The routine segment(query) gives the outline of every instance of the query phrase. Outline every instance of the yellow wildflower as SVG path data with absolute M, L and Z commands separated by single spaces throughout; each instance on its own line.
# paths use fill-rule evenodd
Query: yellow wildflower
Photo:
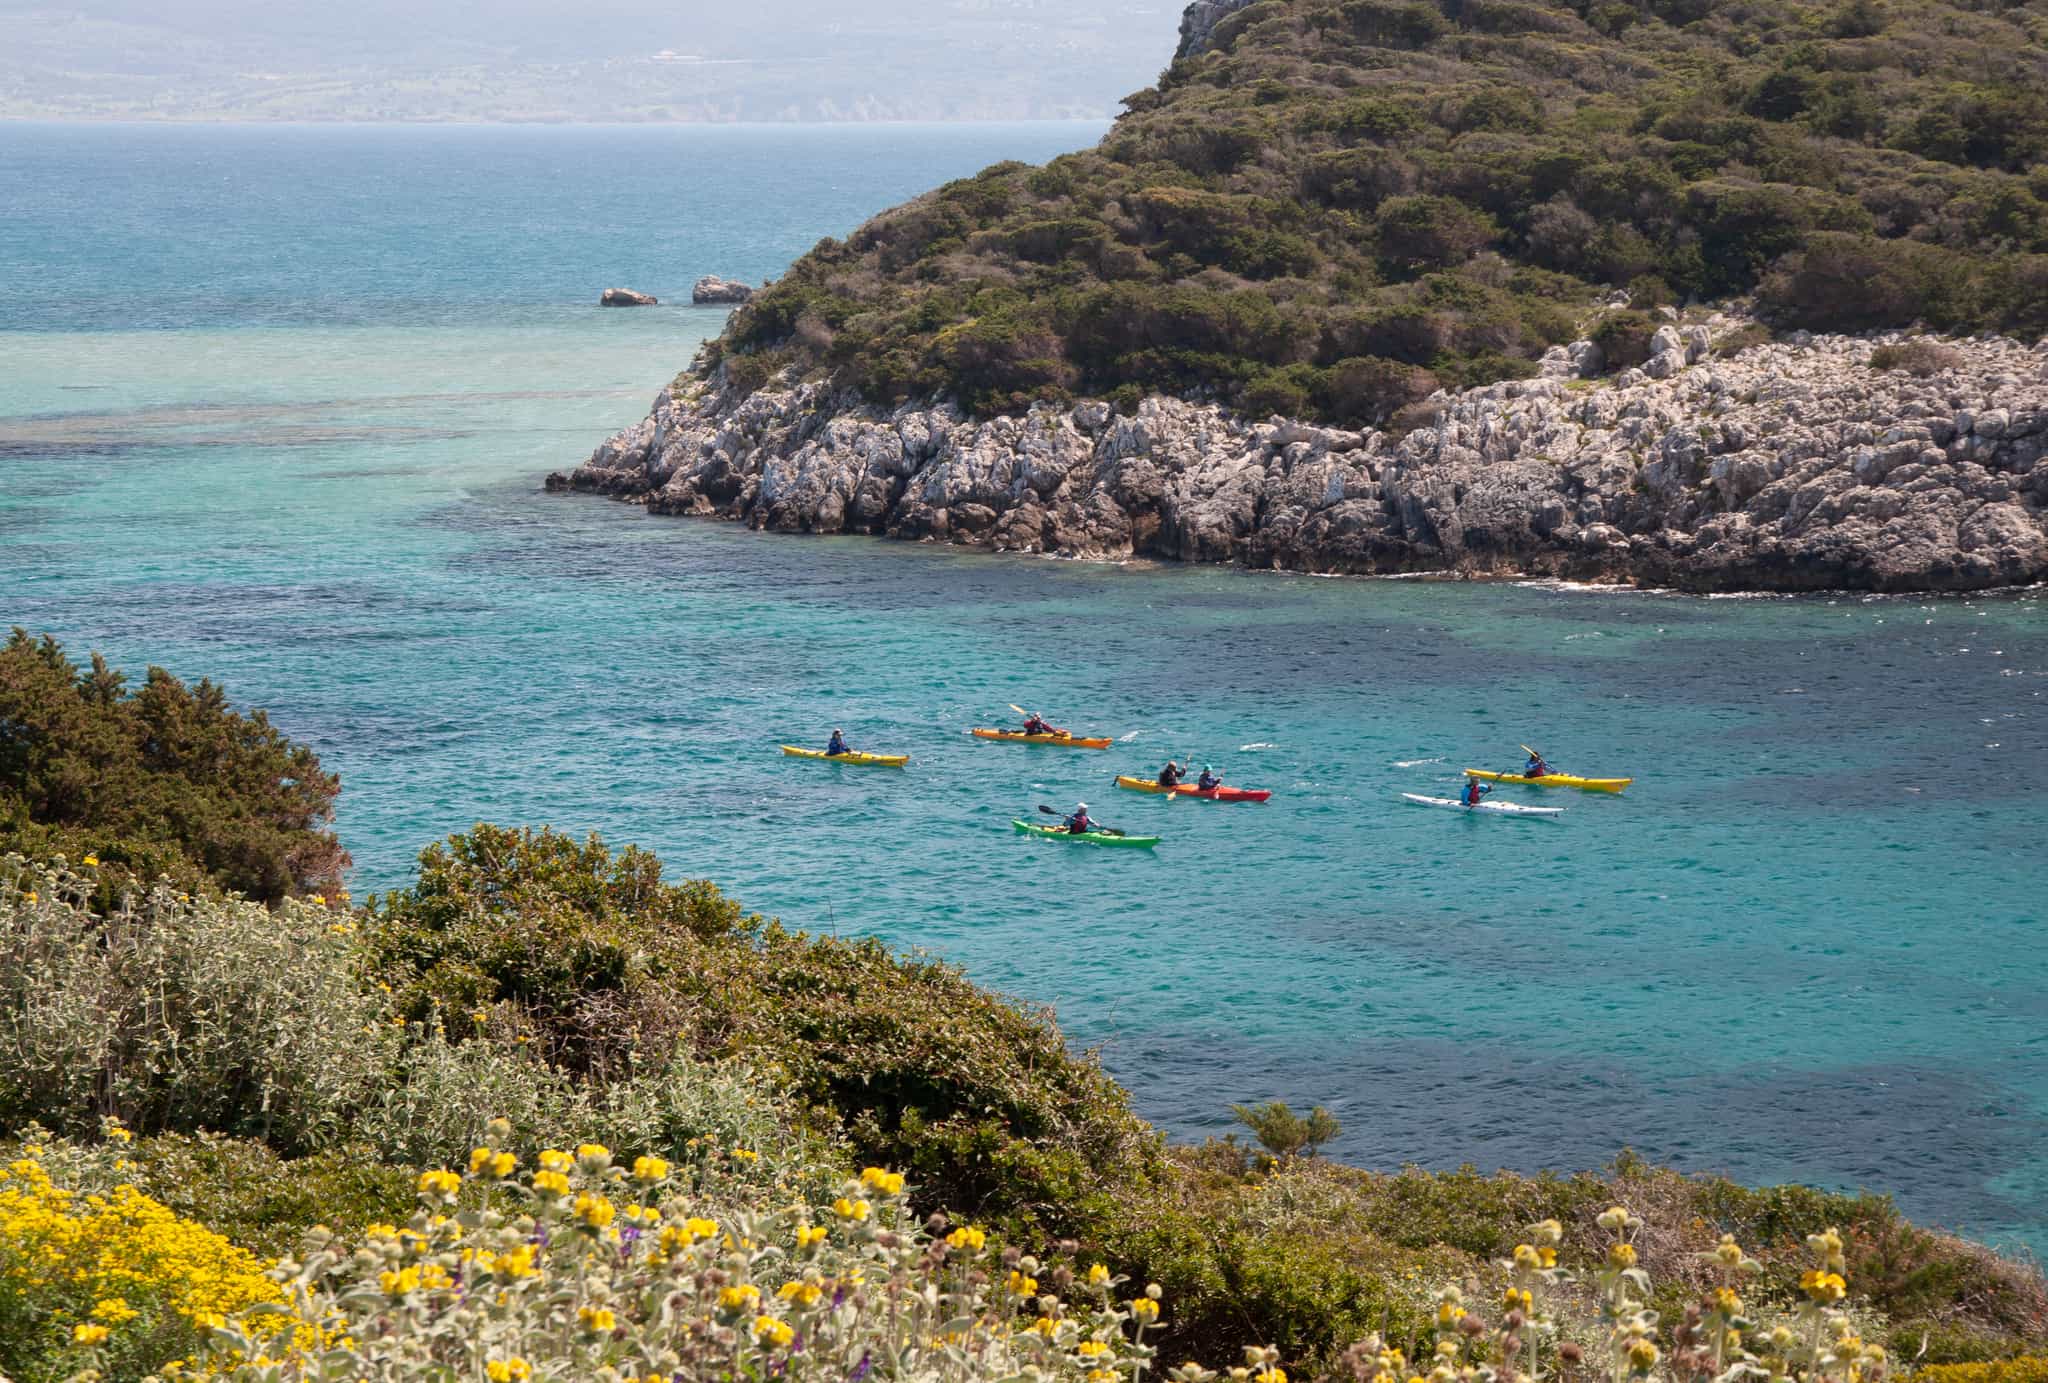
M 538 1157 L 539 1165 L 546 1171 L 561 1173 L 566 1173 L 574 1166 L 574 1160 L 569 1154 L 557 1149 L 542 1150 Z
M 589 1331 L 602 1334 L 612 1332 L 616 1327 L 616 1319 L 614 1313 L 608 1308 L 586 1306 L 578 1309 L 579 1322 Z
M 486 1364 L 486 1374 L 490 1383 L 520 1383 L 531 1378 L 531 1367 L 524 1359 L 516 1356 L 508 1359 L 491 1361 Z
M 753 1326 L 753 1333 L 757 1341 L 772 1348 L 786 1348 L 794 1339 L 794 1330 L 787 1324 L 769 1313 L 756 1316 Z
M 1610 1247 L 1607 1257 L 1608 1264 L 1615 1268 L 1625 1270 L 1635 1267 L 1639 1258 L 1633 1245 L 1626 1243 L 1618 1243 Z
M 102 1343 L 108 1339 L 110 1331 L 105 1325 L 94 1323 L 77 1324 L 73 1332 L 74 1343 L 91 1346 Z
M 719 1295 L 719 1308 L 729 1312 L 739 1313 L 755 1310 L 760 1303 L 760 1290 L 751 1283 L 722 1288 Z
M 1636 1339 L 1628 1345 L 1627 1356 L 1631 1369 L 1638 1374 L 1647 1374 L 1657 1363 L 1660 1357 L 1660 1352 L 1655 1344 L 1647 1339 Z
M 1076 1353 L 1086 1358 L 1097 1358 L 1107 1356 L 1112 1353 L 1112 1348 L 1107 1342 L 1096 1339 L 1089 1339 L 1078 1342 L 1075 1347 Z
M 784 1284 L 778 1291 L 779 1298 L 786 1302 L 792 1302 L 801 1307 L 809 1307 L 814 1305 L 822 1298 L 822 1287 L 813 1281 L 793 1281 Z
M 457 1174 L 444 1168 L 422 1173 L 418 1183 L 418 1191 L 422 1199 L 448 1204 L 454 1201 L 461 1188 L 462 1178 Z
M 631 1172 L 635 1180 L 650 1184 L 665 1180 L 670 1174 L 670 1163 L 658 1157 L 644 1155 L 636 1158 Z
M 556 1197 L 566 1196 L 571 1188 L 568 1178 L 560 1172 L 551 1170 L 538 1172 L 532 1177 L 532 1187 L 535 1192 L 545 1196 Z
M 864 1221 L 868 1219 L 871 1207 L 865 1199 L 853 1199 L 842 1197 L 833 1203 L 832 1211 L 842 1219 L 853 1221 Z
M 823 1243 L 829 1233 L 824 1226 L 806 1226 L 798 1226 L 795 1235 L 796 1243 L 799 1250 L 810 1250 Z
M 1840 1301 L 1846 1294 L 1846 1281 L 1841 1274 L 1820 1270 L 1809 1270 L 1801 1277 L 1800 1286 L 1813 1302 L 1825 1304 Z
M 1026 1297 L 1036 1294 L 1038 1284 L 1035 1278 L 1014 1269 L 1009 1274 L 1007 1281 L 1008 1290 L 1013 1296 Z
M 1099 1286 L 1106 1285 L 1110 1280 L 1110 1273 L 1107 1267 L 1099 1262 L 1088 1268 L 1087 1281 L 1092 1285 Z
M 888 1171 L 882 1168 L 870 1166 L 862 1171 L 860 1179 L 863 1185 L 886 1195 L 900 1195 L 904 1188 L 905 1180 L 902 1174 Z
M 602 1229 L 612 1224 L 616 1211 L 614 1205 L 605 1197 L 586 1194 L 578 1195 L 572 1206 L 573 1214 L 588 1227 L 594 1229 Z
M 94 853 L 89 853 L 83 857 L 82 863 L 87 867 L 97 868 L 100 864 L 99 857 Z
M 119 1298 L 106 1298 L 96 1302 L 92 1315 L 96 1320 L 109 1325 L 118 1325 L 137 1318 L 139 1314 L 126 1300 Z
M 1130 1311 L 1133 1319 L 1141 1323 L 1149 1323 L 1157 1320 L 1160 1308 L 1158 1301 L 1148 1297 L 1141 1297 L 1130 1301 Z
M 979 1252 L 986 1247 L 986 1235 L 983 1230 L 970 1226 L 955 1228 L 947 1237 L 945 1242 L 953 1249 L 968 1249 Z
M 1253 1376 L 1253 1383 L 1288 1383 L 1287 1375 L 1283 1369 L 1276 1365 L 1271 1365 Z
M 612 1155 L 609 1149 L 600 1144 L 586 1143 L 579 1146 L 576 1151 L 577 1161 L 594 1170 L 604 1170 L 611 1165 Z
M 1521 1311 L 1526 1315 L 1533 1310 L 1533 1296 L 1528 1290 L 1510 1287 L 1505 1291 L 1502 1304 L 1504 1311 Z

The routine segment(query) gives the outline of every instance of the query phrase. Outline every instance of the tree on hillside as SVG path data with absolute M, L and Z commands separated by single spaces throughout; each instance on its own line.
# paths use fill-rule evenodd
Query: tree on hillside
M 160 668 L 151 667 L 139 691 L 95 653 L 86 667 L 74 666 L 56 640 L 16 629 L 0 654 L 0 851 L 99 859 L 111 891 L 123 876 L 146 880 L 166 875 L 183 885 L 237 892 L 267 903 L 298 893 L 339 892 L 348 857 L 329 828 L 339 777 L 323 772 L 313 751 L 280 733 L 259 709 L 244 717 L 230 708 L 224 689 L 206 679 L 191 688 Z

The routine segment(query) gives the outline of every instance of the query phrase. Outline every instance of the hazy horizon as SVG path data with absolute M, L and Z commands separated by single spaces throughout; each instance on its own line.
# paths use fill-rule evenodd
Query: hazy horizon
M 1172 55 L 1181 6 L 1171 0 L 762 0 L 744 7 L 658 5 L 649 0 L 597 0 L 571 11 L 535 0 L 489 0 L 482 11 L 443 0 L 366 0 L 347 11 L 245 0 L 186 0 L 168 11 L 133 0 L 78 0 L 60 7 L 34 0 L 0 0 L 0 118 L 417 122 L 794 122 L 1079 119 L 1112 116 L 1121 97 L 1150 84 Z

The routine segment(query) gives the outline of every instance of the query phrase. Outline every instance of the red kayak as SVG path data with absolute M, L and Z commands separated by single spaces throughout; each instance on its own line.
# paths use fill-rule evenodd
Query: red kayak
M 1193 785 L 1180 785 L 1169 789 L 1153 780 L 1120 775 L 1116 780 L 1117 786 L 1129 790 L 1226 802 L 1265 802 L 1272 796 L 1271 790 L 1254 790 L 1223 786 L 1205 790 Z

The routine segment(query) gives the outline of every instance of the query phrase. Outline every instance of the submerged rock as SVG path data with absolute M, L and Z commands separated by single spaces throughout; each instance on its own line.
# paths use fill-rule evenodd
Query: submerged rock
M 600 305 L 607 307 L 630 307 L 658 305 L 658 300 L 655 296 L 624 288 L 615 287 L 604 290 L 600 299 Z
M 744 283 L 726 280 L 715 275 L 699 278 L 693 287 L 693 303 L 701 305 L 714 304 L 742 304 L 749 301 L 757 290 Z
M 945 402 L 882 408 L 821 383 L 780 379 L 751 394 L 688 378 L 661 393 L 648 419 L 604 442 L 565 483 L 646 504 L 653 512 L 719 516 L 782 531 L 866 533 L 1098 558 L 1143 556 L 1314 572 L 1539 575 L 1634 581 L 1702 590 L 1963 590 L 2048 578 L 2048 360 L 2019 343 L 1987 337 L 1952 343 L 1965 364 L 1928 378 L 1869 368 L 1870 349 L 1898 338 L 1802 337 L 1713 359 L 1710 343 L 1752 324 L 1719 314 L 1687 328 L 1663 328 L 1650 366 L 1592 384 L 1570 376 L 1598 366 L 1589 345 L 1570 347 L 1537 378 L 1431 396 L 1432 422 L 1412 431 L 1349 431 L 1278 419 L 1255 423 L 1212 405 L 1154 396 L 1123 416 L 1097 400 L 972 421 Z

